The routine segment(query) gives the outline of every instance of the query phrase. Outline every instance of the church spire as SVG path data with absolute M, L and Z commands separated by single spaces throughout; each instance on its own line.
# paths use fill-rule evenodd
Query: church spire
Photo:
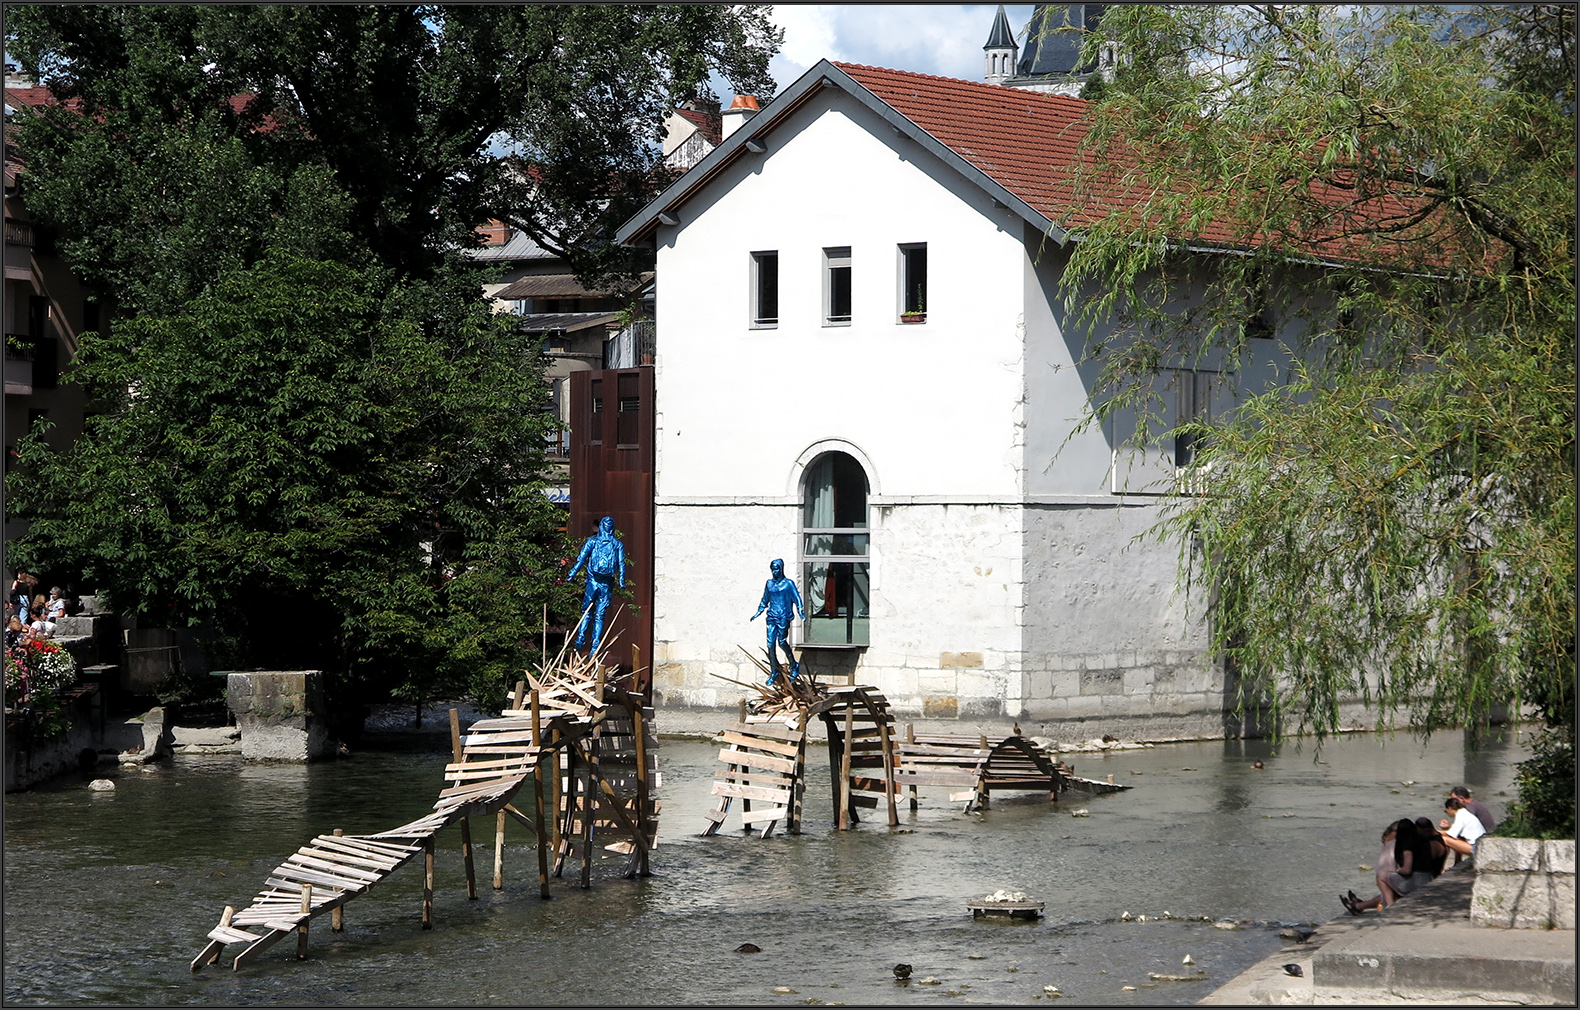
M 1003 5 L 999 5 L 989 37 L 983 48 L 985 53 L 985 82 L 994 84 L 1001 83 L 1014 75 L 1016 59 L 1019 49 Z

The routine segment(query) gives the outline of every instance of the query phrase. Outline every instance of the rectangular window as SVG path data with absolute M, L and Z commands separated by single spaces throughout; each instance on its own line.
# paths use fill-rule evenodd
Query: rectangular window
M 777 251 L 752 252 L 751 296 L 752 312 L 752 325 L 756 327 L 774 327 L 778 324 L 779 280 L 779 259 Z
M 824 313 L 826 325 L 848 325 L 852 317 L 851 247 L 824 248 Z
M 1175 372 L 1178 395 L 1177 424 L 1182 425 L 1193 422 L 1210 423 L 1213 418 L 1211 406 L 1212 388 L 1215 382 L 1221 380 L 1218 372 L 1187 370 L 1182 369 Z M 1188 467 L 1194 462 L 1201 437 L 1198 433 L 1180 432 L 1175 435 L 1174 456 L 1175 467 Z
M 927 247 L 925 243 L 900 245 L 901 306 L 901 323 L 919 323 L 925 321 L 927 309 Z

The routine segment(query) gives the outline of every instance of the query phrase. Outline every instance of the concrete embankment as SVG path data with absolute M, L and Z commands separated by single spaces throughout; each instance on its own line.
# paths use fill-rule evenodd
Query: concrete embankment
M 1421 1004 L 1498 1005 L 1573 1005 L 1576 1001 L 1576 933 L 1572 930 L 1504 929 L 1473 925 L 1470 914 L 1474 874 L 1468 862 L 1443 874 L 1432 885 L 1405 897 L 1383 912 L 1350 916 L 1344 913 L 1324 924 L 1303 944 L 1291 943 L 1199 1002 L 1204 1005 Z M 1284 970 L 1285 964 L 1299 965 L 1301 977 L 1293 977 Z

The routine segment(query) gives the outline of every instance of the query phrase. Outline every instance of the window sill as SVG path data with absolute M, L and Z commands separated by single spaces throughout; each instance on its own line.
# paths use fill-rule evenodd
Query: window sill
M 824 328 L 834 328 L 847 327 L 851 326 L 851 320 L 825 320 L 822 324 Z
M 926 314 L 905 314 L 900 317 L 899 322 L 900 325 L 920 325 L 926 323 L 927 319 Z
M 802 642 L 794 647 L 803 650 L 813 649 L 822 650 L 848 651 L 869 649 L 870 644 L 806 643 Z
M 778 321 L 770 322 L 753 322 L 749 324 L 749 329 L 756 330 L 769 330 L 778 328 Z

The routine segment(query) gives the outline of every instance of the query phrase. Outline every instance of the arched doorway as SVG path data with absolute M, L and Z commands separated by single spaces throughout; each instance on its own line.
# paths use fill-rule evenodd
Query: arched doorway
M 822 453 L 806 469 L 803 480 L 802 552 L 801 565 L 806 614 L 805 645 L 864 646 L 869 644 L 869 580 L 868 477 L 860 463 L 845 452 Z

